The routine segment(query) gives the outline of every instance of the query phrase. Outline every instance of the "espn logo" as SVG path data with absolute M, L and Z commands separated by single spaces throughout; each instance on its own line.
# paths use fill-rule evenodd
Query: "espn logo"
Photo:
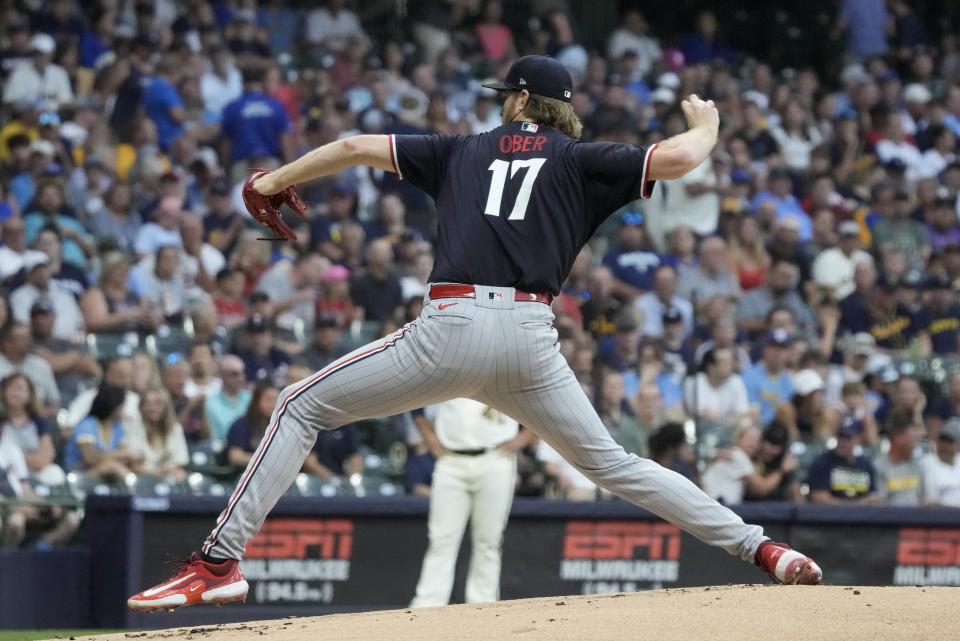
M 259 533 L 247 545 L 245 558 L 276 559 L 338 559 L 349 560 L 352 554 L 353 524 L 351 520 L 337 519 L 272 519 L 265 522 Z
M 897 551 L 897 565 L 932 566 L 960 566 L 960 529 L 901 529 L 899 533 L 899 539 Z
M 681 533 L 677 527 L 669 523 L 649 522 L 632 522 L 610 521 L 606 522 L 570 521 L 566 527 L 563 552 L 563 559 L 611 560 L 620 559 L 626 560 L 637 559 L 662 560 L 675 561 L 679 559 L 681 548 Z

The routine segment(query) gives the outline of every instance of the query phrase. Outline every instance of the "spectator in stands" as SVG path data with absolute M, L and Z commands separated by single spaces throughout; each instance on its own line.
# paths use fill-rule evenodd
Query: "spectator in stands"
M 624 309 L 615 320 L 615 333 L 602 344 L 597 359 L 603 365 L 615 371 L 625 374 L 635 369 L 639 362 L 640 328 L 640 315 L 634 310 Z
M 274 167 L 281 163 L 292 159 L 294 152 L 291 123 L 283 106 L 277 99 L 266 94 L 265 80 L 266 70 L 263 66 L 253 65 L 243 70 L 244 90 L 240 97 L 226 105 L 223 111 L 221 126 L 221 157 L 233 163 L 231 175 L 234 179 L 246 174 L 248 167 Z
M 35 244 L 35 249 L 45 254 L 49 260 L 48 267 L 50 271 L 51 280 L 59 289 L 69 292 L 78 300 L 89 287 L 89 281 L 85 272 L 74 264 L 65 262 L 63 258 L 63 239 L 58 227 L 48 224 L 41 229 Z
M 848 54 L 858 59 L 865 60 L 877 56 L 882 56 L 888 52 L 887 35 L 889 31 L 890 18 L 886 7 L 886 3 L 882 0 L 844 0 L 841 4 L 837 24 L 837 29 L 846 33 Z
M 639 10 L 631 8 L 624 11 L 620 27 L 612 32 L 607 42 L 607 57 L 611 60 L 616 60 L 622 57 L 627 51 L 634 51 L 637 55 L 639 63 L 638 71 L 643 75 L 648 74 L 656 62 L 660 59 L 662 54 L 661 49 L 656 39 L 649 35 L 649 28 L 646 20 Z
M 188 115 L 181 95 L 176 86 L 177 63 L 171 55 L 161 57 L 155 66 L 153 75 L 148 78 L 143 89 L 142 102 L 146 114 L 155 125 L 157 132 L 157 141 L 161 150 L 168 151 L 175 140 L 186 133 L 185 126 Z
M 370 242 L 366 254 L 366 267 L 364 275 L 353 280 L 350 290 L 351 298 L 357 306 L 357 315 L 364 320 L 381 322 L 392 318 L 397 308 L 403 304 L 402 293 L 399 280 L 393 271 L 393 251 L 388 241 L 383 238 Z
M 29 324 L 31 310 L 35 301 L 42 300 L 53 309 L 54 317 L 53 334 L 56 338 L 75 343 L 81 342 L 84 331 L 84 319 L 73 293 L 61 286 L 58 282 L 51 280 L 52 273 L 49 260 L 45 254 L 39 253 L 23 262 L 27 281 L 11 294 L 10 300 L 14 318 L 18 323 Z
M 891 413 L 886 422 L 886 430 L 890 443 L 888 453 L 875 460 L 874 465 L 877 475 L 877 485 L 878 495 L 883 502 L 895 506 L 916 506 L 922 503 L 925 495 L 923 486 L 924 470 L 919 459 L 914 455 L 921 429 L 914 412 L 907 410 L 898 410 Z
M 209 187 L 209 211 L 203 218 L 203 235 L 206 242 L 226 256 L 231 255 L 238 242 L 241 233 L 246 227 L 246 219 L 237 209 L 231 198 L 231 188 L 229 182 L 224 178 L 217 178 Z
M 613 295 L 615 281 L 610 269 L 604 265 L 597 265 L 590 272 L 585 296 L 585 301 L 580 308 L 582 316 L 584 329 L 592 335 L 595 340 L 601 340 L 613 334 L 616 328 L 614 320 L 620 308 L 620 304 Z
M 33 200 L 34 210 L 29 210 L 23 219 L 26 242 L 32 245 L 37 241 L 41 231 L 49 225 L 56 227 L 63 238 L 63 260 L 80 268 L 87 268 L 89 259 L 95 255 L 95 244 L 81 222 L 71 215 L 67 215 L 66 198 L 62 181 L 48 177 L 39 183 Z
M 743 502 L 744 495 L 756 474 L 752 460 L 760 445 L 760 431 L 748 420 L 733 432 L 733 446 L 722 449 L 716 458 L 707 465 L 702 476 L 703 489 L 709 496 L 726 505 L 737 505 Z
M 759 446 L 754 457 L 754 473 L 747 477 L 745 501 L 787 501 L 798 502 L 802 500 L 800 485 L 796 477 L 798 461 L 789 451 L 790 438 L 787 428 L 774 421 L 763 430 Z
M 895 200 L 889 216 L 882 218 L 873 225 L 872 232 L 874 246 L 882 258 L 886 258 L 894 251 L 902 252 L 906 255 L 909 267 L 922 269 L 923 263 L 930 254 L 927 231 L 922 224 L 911 218 L 911 204 L 909 192 L 901 190 L 896 192 Z
M 135 252 L 141 257 L 152 255 L 164 247 L 180 247 L 182 243 L 179 227 L 183 204 L 182 199 L 176 196 L 170 195 L 162 198 L 157 205 L 153 213 L 153 222 L 149 222 L 141 226 L 134 243 Z
M 596 501 L 598 494 L 598 489 L 594 483 L 545 442 L 541 440 L 537 445 L 536 454 L 537 459 L 543 466 L 545 473 L 553 482 L 557 498 L 574 502 Z
M 836 411 L 826 406 L 824 399 L 824 381 L 815 369 L 802 369 L 793 378 L 793 393 L 789 401 L 778 406 L 775 420 L 788 428 L 791 438 L 808 442 L 821 442 L 832 436 L 839 424 L 839 418 Z
M 744 216 L 739 219 L 736 229 L 736 234 L 730 241 L 730 271 L 736 274 L 741 288 L 744 292 L 752 290 L 760 286 L 764 283 L 771 259 L 764 246 L 759 224 L 756 219 L 750 216 Z
M 649 435 L 658 430 L 665 421 L 667 409 L 664 405 L 660 389 L 655 383 L 641 382 L 635 396 L 630 400 L 635 419 L 641 431 Z M 647 447 L 649 443 L 648 435 L 641 450 L 643 456 L 647 455 Z
M 61 398 L 52 369 L 47 361 L 32 352 L 31 336 L 29 326 L 9 321 L 0 331 L 0 378 L 16 372 L 22 373 L 28 377 L 35 388 L 40 405 L 39 414 L 44 417 L 55 416 L 61 404 Z
M 940 429 L 936 442 L 936 451 L 923 457 L 921 463 L 923 470 L 924 503 L 952 507 L 960 507 L 960 467 L 958 457 L 960 453 L 960 418 L 952 418 Z
M 29 529 L 41 531 L 40 537 L 34 544 L 35 549 L 45 551 L 70 541 L 78 528 L 80 520 L 76 512 L 64 510 L 58 506 L 42 507 L 27 505 L 19 505 L 10 509 L 0 521 L 0 540 L 18 546 L 23 542 Z M 8 436 L 9 425 L 0 421 L 0 498 L 5 500 L 9 498 L 35 500 L 39 499 L 28 479 L 30 473 L 23 453 L 16 443 L 16 439 Z
M 617 372 L 606 370 L 601 374 L 596 404 L 598 413 L 604 425 L 616 442 L 628 452 L 642 456 L 646 455 L 646 450 L 648 435 L 637 421 L 632 408 L 626 397 L 623 376 Z
M 656 268 L 653 278 L 653 289 L 637 298 L 634 306 L 643 313 L 644 323 L 642 332 L 644 336 L 654 338 L 662 338 L 664 332 L 662 320 L 665 311 L 669 308 L 677 309 L 683 317 L 684 338 L 688 337 L 693 329 L 693 307 L 691 303 L 677 295 L 677 276 L 676 271 L 672 266 L 665 264 Z
M 3 221 L 0 236 L 3 244 L 0 248 L 0 280 L 7 281 L 18 274 L 24 266 L 24 261 L 28 258 L 38 257 L 41 252 L 28 248 L 26 240 L 24 222 L 20 217 L 10 217 Z
M 143 285 L 143 298 L 159 315 L 167 324 L 178 326 L 183 322 L 185 309 L 188 302 L 188 291 L 181 262 L 183 257 L 179 244 L 159 247 L 152 260 L 139 265 L 136 272 Z
M 107 361 L 103 368 L 103 378 L 100 386 L 108 385 L 121 388 L 126 391 L 121 418 L 124 430 L 128 432 L 135 432 L 142 429 L 139 407 L 139 396 L 132 389 L 135 374 L 134 360 L 131 356 L 118 354 Z M 66 439 L 73 430 L 91 411 L 92 404 L 99 390 L 96 386 L 81 392 L 69 406 L 66 419 L 63 423 L 63 435 Z M 138 360 L 146 355 L 137 354 Z
M 683 425 L 676 423 L 667 423 L 650 436 L 648 443 L 650 459 L 664 467 L 678 473 L 695 482 L 697 481 L 697 471 L 695 465 L 695 457 L 689 446 Z
M 243 80 L 240 70 L 235 66 L 233 57 L 228 47 L 221 44 L 209 49 L 210 65 L 200 78 L 200 90 L 204 105 L 204 111 L 205 119 L 212 122 L 219 122 L 222 116 L 222 112 L 227 105 L 241 96 L 243 89 Z
M 677 289 L 679 296 L 691 301 L 699 312 L 713 297 L 720 297 L 734 301 L 740 298 L 741 292 L 736 276 L 729 271 L 729 258 L 726 240 L 718 236 L 710 236 L 701 242 L 699 266 L 695 269 L 688 270 L 680 277 Z
M 227 464 L 237 468 L 243 468 L 249 461 L 264 435 L 279 394 L 279 389 L 268 380 L 262 380 L 256 384 L 253 390 L 251 399 L 245 414 L 231 425 L 227 436 L 225 452 L 225 460 Z
M 148 300 L 142 300 L 128 288 L 130 273 L 129 259 L 122 252 L 108 252 L 101 259 L 101 268 L 99 282 L 88 290 L 79 301 L 87 331 L 93 333 L 112 333 L 121 334 L 130 332 L 147 333 L 156 328 L 162 320 L 157 309 Z
M 327 0 L 324 7 L 312 9 L 306 16 L 304 37 L 307 43 L 316 47 L 325 52 L 339 53 L 344 50 L 350 38 L 366 39 L 366 35 L 356 14 L 345 6 L 347 0 Z
M 278 328 L 292 330 L 297 323 L 307 328 L 313 324 L 315 316 L 315 304 L 323 277 L 330 265 L 328 260 L 314 253 L 301 255 L 294 262 L 283 260 L 278 262 L 264 272 L 255 289 L 268 295 L 273 304 L 273 313 Z
M 343 479 L 353 481 L 356 475 L 361 475 L 364 469 L 362 457 L 359 453 L 359 441 L 356 426 L 349 424 L 335 430 L 319 430 L 316 444 L 307 457 L 302 468 L 304 472 L 325 479 Z
M 48 422 L 39 415 L 36 394 L 32 382 L 23 373 L 13 373 L 0 380 L 0 401 L 2 408 L 0 415 L 4 437 L 12 440 L 23 454 L 30 474 L 41 482 L 51 486 L 57 486 L 63 484 L 65 480 L 64 472 L 55 462 L 56 454 Z
M 203 409 L 205 398 L 201 393 L 189 398 L 186 393 L 187 385 L 190 375 L 190 366 L 188 361 L 181 353 L 170 353 L 163 362 L 161 369 L 161 381 L 172 402 L 176 415 L 177 420 L 183 428 L 184 433 L 189 441 L 193 443 L 204 444 L 209 438 L 206 424 L 203 418 Z
M 144 456 L 140 469 L 141 473 L 157 475 L 178 483 L 184 481 L 186 477 L 185 467 L 189 461 L 188 449 L 182 426 L 178 423 L 169 395 L 163 387 L 154 387 L 146 390 L 140 397 L 140 409 L 144 433 L 135 436 L 135 444 L 130 447 L 140 452 Z
M 732 428 L 750 416 L 751 410 L 746 388 L 740 376 L 735 373 L 733 352 L 729 348 L 715 347 L 704 354 L 699 373 L 686 380 L 684 399 L 688 414 L 707 425 L 714 427 Z
M 644 221 L 643 214 L 632 212 L 621 214 L 622 225 L 617 237 L 617 245 L 603 257 L 603 264 L 610 269 L 615 279 L 614 294 L 621 299 L 630 301 L 653 288 L 654 271 L 663 262 L 659 254 L 651 248 L 647 232 L 643 225 Z
M 923 413 L 927 404 L 927 399 L 918 381 L 915 377 L 903 374 L 899 376 L 893 386 L 889 396 L 889 402 L 876 412 L 877 419 L 886 434 L 887 423 L 893 414 L 904 413 L 912 415 L 917 425 L 923 425 Z
M 787 168 L 778 167 L 770 171 L 768 178 L 768 190 L 761 191 L 754 196 L 750 204 L 751 211 L 764 223 L 768 226 L 773 226 L 775 222 L 782 224 L 789 221 L 791 225 L 787 228 L 795 231 L 797 240 L 806 241 L 812 237 L 812 224 L 808 215 L 792 192 L 793 185 L 790 172 Z
M 72 102 L 74 97 L 69 78 L 62 66 L 52 63 L 54 53 L 56 49 L 56 42 L 52 36 L 45 33 L 36 33 L 30 40 L 30 49 L 31 55 L 29 63 L 19 64 L 8 77 L 3 94 L 3 102 L 8 104 L 19 103 L 28 103 L 37 104 L 42 100 L 47 101 L 54 107 Z
M 280 386 L 285 379 L 286 371 L 292 359 L 289 354 L 274 345 L 274 338 L 267 318 L 260 314 L 255 313 L 249 317 L 246 326 L 247 349 L 239 355 L 244 360 L 247 382 L 256 382 L 265 379 L 272 379 L 275 385 Z
M 318 316 L 315 322 L 312 345 L 296 358 L 296 362 L 306 365 L 313 372 L 318 371 L 346 353 L 341 346 L 343 335 L 336 318 L 329 316 Z
M 789 349 L 793 342 L 792 336 L 782 328 L 773 331 L 767 336 L 763 349 L 761 360 L 741 374 L 746 387 L 749 400 L 752 405 L 758 408 L 761 422 L 767 424 L 772 421 L 780 405 L 790 400 L 794 393 L 794 386 L 785 368 Z
M 216 288 L 212 297 L 220 325 L 228 329 L 233 329 L 243 324 L 248 315 L 248 311 L 244 294 L 245 277 L 242 271 L 231 267 L 225 267 L 216 276 Z
M 64 404 L 70 404 L 80 391 L 93 385 L 101 374 L 100 366 L 95 359 L 75 342 L 55 337 L 53 333 L 56 318 L 54 306 L 45 298 L 39 298 L 30 307 L 30 327 L 33 352 L 47 361 L 53 373 Z
M 222 386 L 222 380 L 217 374 L 217 366 L 211 346 L 207 343 L 198 342 L 191 345 L 187 358 L 190 370 L 190 374 L 184 385 L 184 394 L 189 398 L 200 396 L 206 398 L 219 392 Z
M 214 291 L 214 277 L 226 265 L 226 261 L 222 253 L 217 249 L 203 240 L 203 224 L 200 218 L 191 214 L 185 214 L 180 218 L 179 229 L 183 251 L 180 268 L 192 298 L 205 297 L 205 293 Z
M 774 307 L 784 307 L 792 313 L 796 323 L 803 331 L 807 331 L 815 325 L 812 313 L 796 289 L 800 279 L 798 267 L 789 261 L 778 260 L 773 263 L 765 285 L 755 288 L 746 293 L 738 303 L 736 314 L 738 325 L 753 337 L 768 330 L 766 316 Z
M 122 388 L 107 384 L 100 387 L 92 403 L 89 415 L 78 423 L 66 445 L 64 455 L 64 464 L 67 469 L 73 471 L 81 471 L 111 482 L 120 480 L 132 471 L 137 471 L 142 461 L 141 457 L 129 448 L 130 433 L 125 432 L 122 420 L 125 392 Z
M 947 247 L 960 245 L 960 223 L 956 214 L 954 202 L 947 198 L 938 198 L 934 205 L 932 213 L 927 217 L 927 228 L 930 250 L 934 252 L 941 251 Z
M 949 374 L 944 386 L 944 393 L 939 395 L 932 403 L 925 407 L 927 428 L 929 437 L 934 440 L 942 425 L 954 418 L 960 418 L 960 370 L 955 370 Z
M 222 389 L 215 393 L 206 397 L 204 404 L 204 416 L 208 426 L 213 449 L 219 452 L 226 440 L 230 426 L 246 412 L 251 400 L 251 391 L 247 389 L 243 361 L 235 355 L 228 354 L 220 358 L 219 365 L 219 373 L 223 382 Z
M 948 280 L 941 275 L 933 274 L 926 279 L 927 299 L 926 304 L 919 314 L 918 330 L 929 335 L 933 352 L 941 356 L 948 356 L 960 352 L 960 303 Z
M 868 458 L 854 454 L 860 436 L 849 427 L 843 426 L 836 433 L 836 445 L 833 449 L 818 456 L 812 463 L 808 472 L 809 498 L 811 502 L 822 504 L 845 504 L 849 503 L 874 504 L 879 502 L 876 471 Z
M 812 265 L 812 273 L 815 283 L 826 290 L 834 300 L 841 301 L 855 290 L 854 274 L 857 263 L 867 261 L 872 262 L 872 257 L 860 248 L 860 239 L 861 231 L 859 225 L 853 221 L 846 221 L 839 226 L 840 241 L 837 247 L 826 249 L 818 254 Z

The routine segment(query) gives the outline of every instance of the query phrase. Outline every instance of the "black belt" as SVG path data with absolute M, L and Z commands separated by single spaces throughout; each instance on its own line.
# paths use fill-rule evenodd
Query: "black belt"
M 452 454 L 464 456 L 474 457 L 479 456 L 484 454 L 495 450 L 497 448 L 482 448 L 478 449 L 456 450 L 447 450 Z

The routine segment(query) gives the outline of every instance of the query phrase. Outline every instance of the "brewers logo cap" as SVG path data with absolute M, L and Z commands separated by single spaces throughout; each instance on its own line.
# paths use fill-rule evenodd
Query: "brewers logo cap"
M 519 58 L 511 65 L 505 80 L 481 85 L 487 88 L 499 91 L 511 90 L 520 91 L 525 89 L 532 94 L 569 103 L 572 97 L 573 87 L 572 79 L 568 71 L 560 62 L 553 58 L 541 55 L 530 55 Z

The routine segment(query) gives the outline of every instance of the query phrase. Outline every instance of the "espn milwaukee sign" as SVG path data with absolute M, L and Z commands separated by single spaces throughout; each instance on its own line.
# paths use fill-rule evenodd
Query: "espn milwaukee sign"
M 677 583 L 680 574 L 681 531 L 669 523 L 632 521 L 571 521 L 566 524 L 559 572 L 561 580 L 581 582 L 583 594 L 635 591 L 642 588 Z
M 960 529 L 939 529 L 905 528 L 900 530 L 892 582 L 896 585 L 917 585 L 960 586 Z
M 251 587 L 251 593 L 256 603 L 293 602 L 331 603 L 334 599 L 337 583 L 349 581 L 353 551 L 354 525 L 350 519 L 319 519 L 277 518 L 267 520 L 256 537 L 248 543 L 241 568 Z

